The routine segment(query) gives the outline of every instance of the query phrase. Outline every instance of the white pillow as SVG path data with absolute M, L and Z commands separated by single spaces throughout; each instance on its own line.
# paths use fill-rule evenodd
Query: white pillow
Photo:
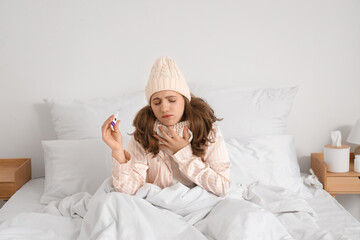
M 85 140 L 58 140 L 42 141 L 42 145 L 44 150 L 45 174 L 45 183 L 44 192 L 40 200 L 41 204 L 47 204 L 54 200 L 60 200 L 66 197 L 79 192 L 86 192 L 93 194 L 106 178 L 111 177 L 111 153 L 105 143 L 100 139 L 89 139 Z
M 132 133 L 134 129 L 132 124 L 136 114 L 139 110 L 147 104 L 144 91 L 139 91 L 119 96 L 116 98 L 95 98 L 87 100 L 73 99 L 44 99 L 45 102 L 49 107 L 52 120 L 58 139 L 69 140 L 95 138 L 101 138 L 101 127 L 104 121 L 111 115 L 119 112 L 120 123 L 119 127 L 123 137 L 124 146 L 126 146 L 131 137 L 127 133 Z
M 210 86 L 190 83 L 190 89 L 195 95 L 206 100 L 213 109 L 217 117 L 223 118 L 218 124 L 225 138 L 229 138 L 233 137 L 240 138 L 268 135 L 273 135 L 284 134 L 287 123 L 287 118 L 291 110 L 292 104 L 299 87 L 275 88 L 255 88 L 233 87 L 228 87 Z
M 306 194 L 308 193 L 304 187 L 300 174 L 300 169 L 297 160 L 294 139 L 292 135 L 270 135 L 266 136 L 254 137 L 243 139 L 237 139 L 235 138 L 225 139 L 225 143 L 228 151 L 231 164 L 231 170 L 230 175 L 232 188 L 235 188 L 242 184 L 246 185 L 258 181 L 264 184 L 282 187 L 291 190 L 300 194 Z
M 220 87 L 193 83 L 189 83 L 191 92 L 207 101 L 215 111 L 216 116 L 223 118 L 225 120 L 217 122 L 225 138 L 233 137 L 240 138 L 256 136 L 284 134 L 287 123 L 286 121 L 291 109 L 294 98 L 299 87 L 277 88 Z M 43 99 L 49 107 L 56 133 L 59 139 L 76 139 L 101 138 L 101 126 L 107 117 L 119 111 L 120 126 L 120 130 L 123 134 L 125 148 L 131 137 L 126 133 L 132 133 L 134 130 L 132 123 L 135 116 L 138 111 L 147 104 L 144 91 L 140 91 L 120 96 L 117 98 L 97 98 L 88 100 L 72 99 Z

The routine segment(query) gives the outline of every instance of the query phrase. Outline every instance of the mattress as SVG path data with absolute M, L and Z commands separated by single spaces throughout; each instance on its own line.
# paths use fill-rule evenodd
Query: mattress
M 43 193 L 44 187 L 45 177 L 40 178 L 32 179 L 22 186 L 5 204 L 0 210 L 0 223 L 1 223 L 10 218 L 20 213 L 25 212 L 38 212 L 42 210 L 45 206 L 40 204 L 40 198 Z
M 316 214 L 316 223 L 320 228 L 328 230 L 336 230 L 346 235 L 352 239 L 360 239 L 360 223 L 340 204 L 329 194 L 325 190 L 308 187 L 313 196 L 313 198 L 307 200 L 310 205 Z M 43 192 L 44 186 L 44 178 L 36 178 L 38 179 L 33 179 L 28 182 L 12 196 L 0 210 L 0 224 L 6 220 L 11 218 L 20 213 L 27 212 L 41 212 L 46 206 L 40 204 L 40 198 Z
M 334 230 L 344 234 L 348 236 L 352 239 L 360 239 L 360 225 L 359 221 L 352 216 L 336 199 L 332 197 L 329 193 L 322 189 L 318 189 L 308 188 L 312 194 L 313 198 L 306 200 L 309 204 L 316 213 L 316 223 L 320 228 L 330 230 Z

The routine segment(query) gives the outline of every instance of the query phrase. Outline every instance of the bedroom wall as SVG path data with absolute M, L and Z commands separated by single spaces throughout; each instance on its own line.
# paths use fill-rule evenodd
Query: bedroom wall
M 344 142 L 352 127 L 360 114 L 360 0 L 343 1 L 327 0 L 303 1 L 268 1 L 264 0 L 246 1 L 158 1 L 87 1 L 83 0 L 41 1 L 0 0 L 0 158 L 32 157 L 33 178 L 43 176 L 44 171 L 41 140 L 56 139 L 49 115 L 42 101 L 45 98 L 87 98 L 109 96 L 144 88 L 153 61 L 160 55 L 168 55 L 175 59 L 189 82 L 196 82 L 224 85 L 284 87 L 296 85 L 300 88 L 289 117 L 287 133 L 295 135 L 298 159 L 302 172 L 308 172 L 310 165 L 310 152 L 322 152 L 322 146 L 330 142 L 330 131 L 338 129 L 342 131 Z M 344 195 L 336 197 L 356 218 L 360 219 L 360 195 Z

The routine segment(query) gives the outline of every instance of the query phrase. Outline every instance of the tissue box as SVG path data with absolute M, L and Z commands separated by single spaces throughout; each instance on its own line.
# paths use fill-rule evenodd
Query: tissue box
M 344 145 L 340 147 L 335 147 L 331 145 L 325 145 L 324 148 L 324 160 L 328 165 L 328 171 L 331 172 L 335 172 L 339 173 L 348 172 L 350 168 L 349 164 L 350 162 L 350 146 Z

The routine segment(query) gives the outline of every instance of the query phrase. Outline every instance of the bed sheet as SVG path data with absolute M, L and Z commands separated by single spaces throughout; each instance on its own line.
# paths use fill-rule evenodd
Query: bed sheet
M 314 197 L 306 200 L 317 215 L 315 219 L 316 223 L 320 228 L 328 230 L 335 230 L 353 239 L 360 239 L 360 223 L 347 211 L 329 194 L 324 189 L 317 189 L 307 186 L 308 189 Z M 36 179 L 32 179 L 16 192 L 0 210 L 0 224 L 6 220 L 11 218 L 20 213 L 27 212 L 43 212 L 45 205 L 40 205 L 40 198 L 43 192 L 44 186 L 44 178 L 40 178 Z
M 320 228 L 330 230 L 334 230 L 339 232 L 353 239 L 360 239 L 360 222 L 355 218 L 334 198 L 327 192 L 321 188 L 317 189 L 307 186 L 308 190 L 314 197 L 306 200 L 315 212 L 316 214 L 315 222 Z
M 40 204 L 40 198 L 43 192 L 45 179 L 44 177 L 41 178 L 31 179 L 18 190 L 5 204 L 0 210 L 0 223 L 1 223 L 10 218 L 20 213 L 25 212 L 40 212 L 45 206 Z

